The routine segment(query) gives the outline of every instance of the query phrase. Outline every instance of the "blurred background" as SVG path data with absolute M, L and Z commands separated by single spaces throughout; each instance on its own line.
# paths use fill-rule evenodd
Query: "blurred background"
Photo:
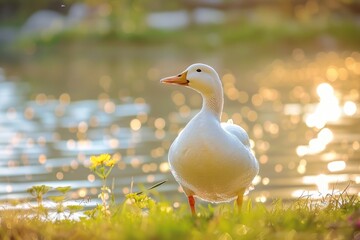
M 160 78 L 179 73 L 192 63 L 201 62 L 212 65 L 218 72 L 224 84 L 225 104 L 222 120 L 231 119 L 248 131 L 261 169 L 253 182 L 255 189 L 248 194 L 255 202 L 270 202 L 277 198 L 290 200 L 305 196 L 318 198 L 329 193 L 346 190 L 350 194 L 359 194 L 360 184 L 360 2 L 356 0 L 242 0 L 184 0 L 168 1 L 120 0 L 116 1 L 94 0 L 75 1 L 65 0 L 40 0 L 34 1 L 0 0 L 0 200 L 28 198 L 26 189 L 34 185 L 45 184 L 51 186 L 72 186 L 71 199 L 91 198 L 95 203 L 101 183 L 88 168 L 90 155 L 110 153 L 119 161 L 108 182 L 113 182 L 117 201 L 122 201 L 134 182 L 134 192 L 141 185 L 148 187 L 167 178 L 166 183 L 156 189 L 163 195 L 174 202 L 174 208 L 186 199 L 169 171 L 167 153 L 170 145 L 179 132 L 201 107 L 201 96 L 187 88 L 159 85 Z

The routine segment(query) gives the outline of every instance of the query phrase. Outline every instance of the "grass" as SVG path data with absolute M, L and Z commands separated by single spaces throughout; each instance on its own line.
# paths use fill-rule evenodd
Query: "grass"
M 160 186 L 165 181 L 155 184 L 147 190 L 139 192 L 126 194 L 124 203 L 116 203 L 111 189 L 107 186 L 106 180 L 117 161 L 108 154 L 90 157 L 90 168 L 103 182 L 98 198 L 102 201 L 92 209 L 83 211 L 84 204 L 70 205 L 66 201 L 70 200 L 68 194 L 71 190 L 70 186 L 53 188 L 43 185 L 30 187 L 27 191 L 34 199 L 36 204 L 29 202 L 22 203 L 22 207 L 15 208 L 8 205 L 16 206 L 20 203 L 15 201 L 4 204 L 0 217 L 0 239 L 7 240 L 38 239 L 170 239 L 218 239 L 222 240 L 239 239 L 275 239 L 279 240 L 314 239 L 357 239 L 360 235 L 360 197 L 347 194 L 346 189 L 340 193 L 329 194 L 317 200 L 307 197 L 303 197 L 291 203 L 285 204 L 279 199 L 269 206 L 262 203 L 254 203 L 250 200 L 246 200 L 240 213 L 230 204 L 198 206 L 196 218 L 191 215 L 187 203 L 183 203 L 175 208 L 170 201 L 157 201 L 149 196 L 151 190 Z
M 60 220 L 49 218 L 48 211 L 41 211 L 36 207 L 25 210 L 5 210 L 1 212 L 0 231 L 0 238 L 5 240 L 16 239 L 219 239 L 223 240 L 232 239 L 353 239 L 360 234 L 360 202 L 358 197 L 347 195 L 345 191 L 343 193 L 328 195 L 319 200 L 304 197 L 289 204 L 284 204 L 279 200 L 268 206 L 262 203 L 253 203 L 249 200 L 245 202 L 241 214 L 237 214 L 232 204 L 198 206 L 198 216 L 193 219 L 186 203 L 181 204 L 176 210 L 169 201 L 157 202 L 144 193 L 138 194 L 128 194 L 125 203 L 110 204 L 109 213 L 103 214 L 88 214 L 89 217 L 81 217 L 79 221 L 66 217 Z

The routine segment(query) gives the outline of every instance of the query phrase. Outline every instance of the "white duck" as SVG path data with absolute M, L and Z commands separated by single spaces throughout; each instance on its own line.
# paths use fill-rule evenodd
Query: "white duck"
M 186 126 L 181 132 L 172 144 L 169 150 L 169 160 L 170 168 L 176 180 L 182 187 L 188 198 L 192 213 L 195 214 L 195 197 L 214 203 L 226 202 L 237 199 L 238 210 L 241 209 L 244 193 L 260 169 L 257 161 L 250 148 L 249 138 L 245 130 L 239 126 L 231 123 L 219 123 L 223 108 L 223 88 L 219 77 L 216 71 L 208 65 L 198 63 L 190 66 L 183 72 L 178 75 L 161 79 L 161 83 L 185 86 L 194 89 L 202 95 L 203 101 L 202 109 Z

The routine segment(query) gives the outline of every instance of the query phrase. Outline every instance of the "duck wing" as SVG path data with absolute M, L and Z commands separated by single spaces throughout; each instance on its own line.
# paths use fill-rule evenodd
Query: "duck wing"
M 232 123 L 232 121 L 227 121 L 229 122 L 222 122 L 221 125 L 223 129 L 232 135 L 240 140 L 243 144 L 245 146 L 249 148 L 250 148 L 250 143 L 248 135 L 245 130 L 241 127 L 237 125 Z

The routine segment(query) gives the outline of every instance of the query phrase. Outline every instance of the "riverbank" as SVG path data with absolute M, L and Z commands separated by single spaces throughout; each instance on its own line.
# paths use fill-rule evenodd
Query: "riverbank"
M 241 214 L 235 214 L 232 204 L 225 204 L 205 207 L 200 206 L 196 217 L 191 217 L 189 209 L 185 203 L 174 205 L 169 201 L 158 202 L 154 200 L 143 202 L 142 204 L 132 201 L 119 205 L 113 206 L 111 216 L 98 215 L 89 218 L 85 217 L 78 220 L 65 219 L 61 220 L 44 220 L 34 213 L 30 214 L 31 209 L 27 211 L 14 211 L 2 212 L 0 235 L 1 239 L 127 239 L 219 239 L 223 240 L 236 239 L 282 239 L 286 240 L 293 239 L 358 239 L 360 232 L 360 214 L 359 210 L 360 204 L 359 198 L 343 193 L 339 195 L 328 195 L 316 202 L 306 197 L 299 199 L 288 205 L 283 204 L 280 200 L 267 207 L 262 203 L 245 202 Z M 153 198 L 158 199 L 159 195 Z

